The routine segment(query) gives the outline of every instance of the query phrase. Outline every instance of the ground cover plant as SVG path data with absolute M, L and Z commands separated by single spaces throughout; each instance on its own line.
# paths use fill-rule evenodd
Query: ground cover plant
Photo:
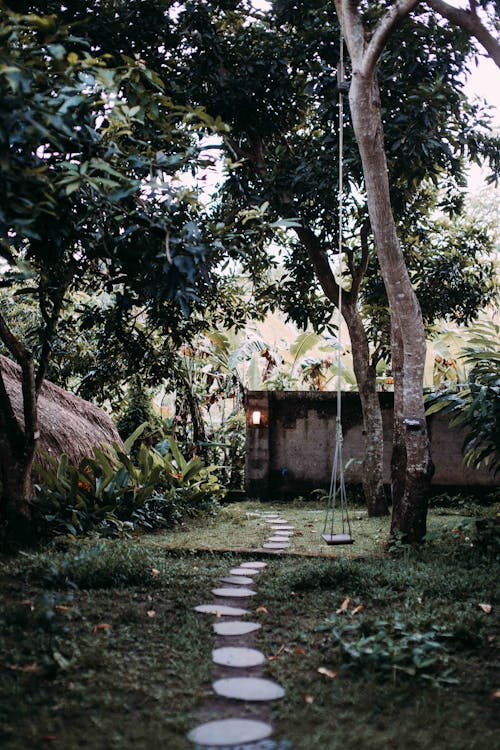
M 300 501 L 289 506 L 246 503 L 225 508 L 217 521 L 183 530 L 191 547 L 172 544 L 172 536 L 163 532 L 138 539 L 58 541 L 49 548 L 0 560 L 0 727 L 0 744 L 10 750 L 50 746 L 96 748 L 189 748 L 185 733 L 195 724 L 197 712 L 210 700 L 211 650 L 214 646 L 209 617 L 194 614 L 192 607 L 211 600 L 210 588 L 237 562 L 255 554 L 230 548 L 257 548 L 267 533 L 256 512 L 273 508 L 294 522 L 300 534 L 312 523 L 315 537 L 296 537 L 292 545 L 306 545 L 295 553 L 267 556 L 268 567 L 259 578 L 258 595 L 251 604 L 263 625 L 257 644 L 268 657 L 267 673 L 287 688 L 287 699 L 274 705 L 277 737 L 289 741 L 294 750 L 347 747 L 440 749 L 494 747 L 500 731 L 495 719 L 499 702 L 495 655 L 497 645 L 498 547 L 493 538 L 479 545 L 474 523 L 479 506 L 473 498 L 468 504 L 447 509 L 445 500 L 431 514 L 431 539 L 420 550 L 401 546 L 389 554 L 375 534 L 361 555 L 355 546 L 321 553 L 318 529 L 322 508 Z

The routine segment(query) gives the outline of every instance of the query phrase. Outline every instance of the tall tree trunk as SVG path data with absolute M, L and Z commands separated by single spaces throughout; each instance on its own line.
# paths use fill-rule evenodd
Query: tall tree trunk
M 23 546 L 32 542 L 32 522 L 30 502 L 33 495 L 33 487 L 31 474 L 34 455 L 34 447 L 22 446 L 16 444 L 12 445 L 5 432 L 0 425 L 0 481 L 2 497 L 0 516 L 7 525 L 6 537 L 9 543 L 15 545 L 19 544 Z
M 384 516 L 388 514 L 388 506 L 383 483 L 383 429 L 382 416 L 378 394 L 376 388 L 376 374 L 374 369 L 371 365 L 368 342 L 362 319 L 356 303 L 351 304 L 344 302 L 342 306 L 342 312 L 348 328 L 352 346 L 353 365 L 361 402 L 363 421 L 364 444 L 365 452 L 363 462 L 362 482 L 369 517 Z
M 391 311 L 391 316 L 400 333 L 402 348 L 402 378 L 395 381 L 395 389 L 398 408 L 395 412 L 395 435 L 401 436 L 405 464 L 404 483 L 393 483 L 393 531 L 401 533 L 405 541 L 422 541 L 426 531 L 426 496 L 431 474 L 431 463 L 423 400 L 423 379 L 426 347 L 424 329 L 420 308 L 409 277 L 397 236 L 391 205 L 378 87 L 374 70 L 366 74 L 354 58 L 353 73 L 349 96 L 352 121 L 362 161 L 370 219 L 378 256 Z
M 352 278 L 352 289 L 342 295 L 342 313 L 350 334 L 354 369 L 361 402 L 365 443 L 365 455 L 363 463 L 362 482 L 369 516 L 380 516 L 387 515 L 388 509 L 383 482 L 383 439 L 382 418 L 379 400 L 376 388 L 376 376 L 370 362 L 369 346 L 367 336 L 357 304 L 358 294 L 368 260 L 368 248 L 361 232 L 363 258 L 360 268 L 351 268 Z M 337 306 L 339 305 L 339 289 L 330 265 L 327 253 L 316 236 L 309 228 L 304 226 L 296 228 L 296 233 L 307 251 L 316 275 L 326 297 Z

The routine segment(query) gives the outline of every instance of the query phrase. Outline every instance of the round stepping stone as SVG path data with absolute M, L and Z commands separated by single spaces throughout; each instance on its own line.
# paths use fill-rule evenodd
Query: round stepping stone
M 253 583 L 253 579 L 249 577 L 243 576 L 227 576 L 220 578 L 221 582 L 225 583 L 243 585 L 250 585 Z
M 281 698 L 285 695 L 285 690 L 277 683 L 264 678 L 248 677 L 237 677 L 235 678 L 226 678 L 215 681 L 212 686 L 215 692 L 221 696 L 238 700 L 249 701 L 269 701 Z
M 256 595 L 256 592 L 250 589 L 246 588 L 223 587 L 221 588 L 212 589 L 212 592 L 215 596 L 231 598 L 235 597 L 240 598 L 252 597 Z
M 273 526 L 272 529 L 274 531 L 293 531 L 295 527 L 294 527 L 290 525 L 281 525 L 277 526 Z
M 274 531 L 273 529 L 273 534 L 282 538 L 287 539 L 294 534 L 291 533 L 293 532 L 287 531 Z
M 256 569 L 253 569 L 241 567 L 237 567 L 230 570 L 230 575 L 241 576 L 253 576 L 258 575 L 260 571 Z
M 289 544 L 286 542 L 267 542 L 263 544 L 263 548 L 266 549 L 285 549 L 289 547 Z
M 264 654 L 255 649 L 243 647 L 223 647 L 212 650 L 212 659 L 214 663 L 219 665 L 236 668 L 249 668 L 263 664 L 266 660 Z
M 248 568 L 261 569 L 267 567 L 267 563 L 259 561 L 251 561 L 247 562 L 240 563 L 240 567 L 244 568 Z
M 273 536 L 269 538 L 268 542 L 277 542 L 288 545 L 288 541 L 287 538 L 282 537 L 278 536 Z
M 249 719 L 233 718 L 231 719 L 215 720 L 198 726 L 189 732 L 187 736 L 189 740 L 195 744 L 208 747 L 223 747 L 253 743 L 270 737 L 273 731 L 272 727 L 265 722 Z
M 218 622 L 213 624 L 213 629 L 216 634 L 222 636 L 239 636 L 248 634 L 257 630 L 262 627 L 259 623 L 236 621 L 231 621 L 227 622 Z
M 221 604 L 222 605 L 214 604 L 206 604 L 202 605 L 198 605 L 193 609 L 198 612 L 210 614 L 214 614 L 218 616 L 241 616 L 248 613 L 248 610 L 236 607 L 229 606 Z

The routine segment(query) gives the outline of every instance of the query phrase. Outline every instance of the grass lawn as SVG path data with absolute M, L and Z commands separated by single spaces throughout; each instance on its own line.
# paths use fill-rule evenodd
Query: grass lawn
M 388 522 L 368 519 L 362 511 L 353 511 L 353 533 L 357 543 L 351 547 L 325 548 L 320 541 L 322 509 L 309 503 L 297 503 L 276 507 L 303 535 L 294 537 L 291 553 L 270 557 L 251 606 L 266 608 L 255 615 L 263 624 L 257 644 L 269 658 L 267 674 L 287 687 L 287 699 L 274 704 L 276 736 L 290 741 L 294 750 L 361 748 L 488 750 L 499 745 L 500 684 L 497 661 L 498 547 L 477 545 L 467 507 L 461 514 L 440 508 L 430 515 L 430 542 L 420 550 L 402 550 L 391 557 L 383 551 Z M 0 746 L 12 750 L 46 748 L 184 749 L 190 747 L 184 735 L 196 722 L 196 713 L 210 697 L 212 618 L 192 612 L 195 605 L 213 600 L 210 591 L 221 576 L 267 538 L 269 529 L 252 513 L 272 507 L 246 503 L 225 507 L 218 520 L 200 522 L 171 533 L 118 541 L 89 540 L 0 560 Z

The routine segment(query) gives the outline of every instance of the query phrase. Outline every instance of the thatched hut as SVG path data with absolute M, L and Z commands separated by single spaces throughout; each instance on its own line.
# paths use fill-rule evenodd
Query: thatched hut
M 92 454 L 92 449 L 97 445 L 114 443 L 123 444 L 111 419 L 104 411 L 93 404 L 70 393 L 48 381 L 44 381 L 40 391 L 38 402 L 38 414 L 40 438 L 38 445 L 39 450 L 57 458 L 63 453 L 68 455 L 72 463 L 79 463 L 83 458 Z M 20 424 L 23 424 L 23 407 L 20 369 L 18 365 L 0 354 L 0 368 L 4 382 L 16 416 Z M 43 457 L 35 459 L 43 464 Z

